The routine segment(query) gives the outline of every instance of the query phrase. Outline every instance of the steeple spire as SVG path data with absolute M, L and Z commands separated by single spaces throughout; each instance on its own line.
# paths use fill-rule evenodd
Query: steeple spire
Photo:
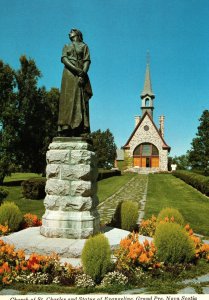
M 152 118 L 153 116 L 153 109 L 154 111 L 153 101 L 155 97 L 155 96 L 152 90 L 151 80 L 150 71 L 150 56 L 148 51 L 147 54 L 147 58 L 146 69 L 144 86 L 143 90 L 141 94 L 142 103 L 141 107 L 142 111 L 142 115 L 146 112 L 148 112 Z
M 143 90 L 141 94 L 141 98 L 146 96 L 147 95 L 154 99 L 155 97 L 153 92 L 152 91 L 151 79 L 150 72 L 150 55 L 148 50 L 147 52 L 147 59 L 146 68 L 145 79 L 144 86 Z

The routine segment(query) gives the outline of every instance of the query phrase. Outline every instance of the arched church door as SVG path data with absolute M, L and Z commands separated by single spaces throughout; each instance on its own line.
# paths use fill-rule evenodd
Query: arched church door
M 142 143 L 135 148 L 133 155 L 133 160 L 134 166 L 146 168 L 155 168 L 159 167 L 159 152 L 156 146 L 150 143 Z

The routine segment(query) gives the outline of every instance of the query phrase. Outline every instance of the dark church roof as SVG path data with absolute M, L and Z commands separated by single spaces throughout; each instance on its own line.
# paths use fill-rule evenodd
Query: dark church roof
M 151 79 L 150 74 L 150 70 L 149 63 L 147 63 L 146 68 L 145 79 L 144 86 L 143 90 L 141 94 L 141 98 L 145 97 L 147 95 L 154 99 L 155 97 L 154 93 L 152 91 Z

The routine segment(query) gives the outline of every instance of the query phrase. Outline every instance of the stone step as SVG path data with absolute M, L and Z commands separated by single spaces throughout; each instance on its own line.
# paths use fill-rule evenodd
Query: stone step
M 86 239 L 77 239 L 55 238 L 49 238 L 44 236 L 40 234 L 40 227 L 31 227 L 12 234 L 0 238 L 5 242 L 14 245 L 16 249 L 20 249 L 24 250 L 27 255 L 34 253 L 45 255 L 49 255 L 53 253 L 57 253 L 62 260 L 62 262 L 66 261 L 70 261 L 73 265 L 80 264 L 80 258 Z M 119 245 L 121 240 L 128 236 L 131 232 L 124 230 L 106 226 L 100 229 L 108 239 L 112 250 L 113 250 Z M 149 240 L 153 240 L 149 237 L 139 236 L 139 241 L 142 242 L 146 239 Z
M 151 174 L 159 172 L 159 168 L 145 168 L 137 167 L 134 167 L 130 168 L 124 171 L 127 172 L 131 172 L 141 174 Z

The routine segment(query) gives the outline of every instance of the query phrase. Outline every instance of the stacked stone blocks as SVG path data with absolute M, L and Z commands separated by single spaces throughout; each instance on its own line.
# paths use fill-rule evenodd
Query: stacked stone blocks
M 44 202 L 46 211 L 42 221 L 41 233 L 45 236 L 52 237 L 77 238 L 85 238 L 98 232 L 99 230 L 99 215 L 97 211 L 98 199 L 96 194 L 97 190 L 97 163 L 95 154 L 92 147 L 91 141 L 83 138 L 54 138 L 53 142 L 50 145 L 47 154 L 47 164 L 46 173 L 47 177 L 46 188 L 46 196 Z

